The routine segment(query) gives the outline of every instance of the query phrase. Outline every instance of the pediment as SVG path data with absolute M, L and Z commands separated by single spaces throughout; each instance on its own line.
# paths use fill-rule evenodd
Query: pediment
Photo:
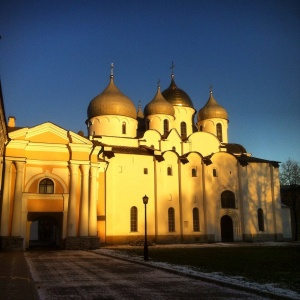
M 48 122 L 29 128 L 23 128 L 19 130 L 14 131 L 9 134 L 9 137 L 13 140 L 22 140 L 35 143 L 54 144 L 67 144 L 71 143 L 84 144 L 91 144 L 91 142 L 83 137 L 70 131 L 68 131 L 50 122 Z

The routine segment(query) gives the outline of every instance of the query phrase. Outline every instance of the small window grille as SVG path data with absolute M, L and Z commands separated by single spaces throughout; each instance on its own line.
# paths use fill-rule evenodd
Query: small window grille
M 222 191 L 221 198 L 221 207 L 224 208 L 235 208 L 235 197 L 234 193 L 228 190 L 227 190 L 223 192 Z
M 172 207 L 168 209 L 168 218 L 169 232 L 175 232 L 175 211 L 173 207 Z
M 200 231 L 199 215 L 199 209 L 197 208 L 193 208 L 193 231 Z
M 130 228 L 131 232 L 137 232 L 137 226 L 138 212 L 136 207 L 134 205 L 132 208 L 131 206 L 130 215 Z
M 53 194 L 54 192 L 54 184 L 52 180 L 47 178 L 42 180 L 41 179 L 39 186 L 39 193 L 44 194 Z

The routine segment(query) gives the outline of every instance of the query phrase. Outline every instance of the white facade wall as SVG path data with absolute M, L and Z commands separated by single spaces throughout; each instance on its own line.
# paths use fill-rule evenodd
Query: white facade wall
M 181 134 L 181 123 L 184 122 L 186 123 L 186 129 L 187 137 L 191 135 L 193 132 L 193 116 L 195 112 L 195 110 L 194 109 L 190 107 L 186 107 L 174 106 L 175 114 L 175 119 L 173 124 L 173 128 L 176 129 L 180 136 Z
M 92 118 L 88 121 L 88 136 L 105 136 L 128 137 L 135 138 L 137 129 L 137 120 L 129 117 L 122 116 L 108 115 L 103 116 L 99 116 Z M 122 127 L 124 123 L 126 127 L 126 131 L 124 134 Z

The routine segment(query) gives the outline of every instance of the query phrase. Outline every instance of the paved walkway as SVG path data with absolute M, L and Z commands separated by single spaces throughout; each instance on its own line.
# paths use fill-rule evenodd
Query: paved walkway
M 0 250 L 0 300 L 10 300 L 65 299 L 152 299 L 182 299 L 186 298 L 193 299 L 269 299 L 243 291 L 218 285 L 178 274 L 167 272 L 163 270 L 101 254 L 101 253 L 82 251 L 32 251 L 27 252 L 17 251 L 4 252 Z
M 25 253 L 40 299 L 54 299 L 58 300 L 73 299 L 99 299 L 138 300 L 142 299 L 146 300 L 183 299 L 253 299 L 257 300 L 268 299 L 257 295 L 207 282 L 158 269 L 152 267 L 110 257 L 98 253 L 83 251 L 57 251 L 47 252 L 38 251 Z
M 20 251 L 0 251 L 0 299 L 7 300 L 25 300 L 38 299 L 34 288 L 32 282 L 24 254 L 24 252 Z

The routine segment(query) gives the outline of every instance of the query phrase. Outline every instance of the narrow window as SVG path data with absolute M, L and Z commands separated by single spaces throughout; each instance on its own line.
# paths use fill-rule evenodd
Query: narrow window
M 124 121 L 122 124 L 122 134 L 126 134 L 126 124 Z
M 131 232 L 137 232 L 137 224 L 138 214 L 137 207 L 133 206 L 132 208 L 131 206 L 130 215 L 130 228 Z
M 148 118 L 146 121 L 146 130 L 149 130 L 150 128 L 150 121 Z
M 199 218 L 199 209 L 197 208 L 193 208 L 193 231 L 200 231 Z
M 197 169 L 196 168 L 192 168 L 192 177 L 197 177 Z
M 175 212 L 174 207 L 173 209 L 172 207 L 168 209 L 168 220 L 169 232 L 175 232 Z
M 168 166 L 167 170 L 167 174 L 168 176 L 172 176 L 172 167 L 170 166 Z
M 47 178 L 42 180 L 41 180 L 39 184 L 39 193 L 44 194 L 53 194 L 54 192 L 54 184 L 52 180 Z
M 214 168 L 213 171 L 213 177 L 217 177 L 217 169 Z
M 144 174 L 148 174 L 148 168 L 144 168 Z
M 223 192 L 222 191 L 221 198 L 221 207 L 224 208 L 235 208 L 235 197 L 234 193 L 228 190 L 227 190 Z
M 203 126 L 201 124 L 200 129 L 200 131 L 203 131 Z
M 263 211 L 260 207 L 257 211 L 258 221 L 258 225 L 259 231 L 264 231 L 264 218 Z
M 186 124 L 185 122 L 181 122 L 180 127 L 181 125 L 181 137 L 182 139 L 186 139 L 187 137 L 187 133 Z
M 174 146 L 173 145 L 172 150 L 176 152 L 176 147 Z
M 217 137 L 220 141 L 221 143 L 223 141 L 222 132 L 222 125 L 219 123 L 216 125 Z
M 166 118 L 164 121 L 164 135 L 166 136 L 168 134 L 169 130 L 169 122 Z

